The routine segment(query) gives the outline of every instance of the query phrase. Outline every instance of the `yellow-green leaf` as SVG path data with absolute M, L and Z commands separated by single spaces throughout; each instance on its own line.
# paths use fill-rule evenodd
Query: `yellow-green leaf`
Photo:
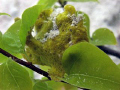
M 78 90 L 78 88 L 69 84 L 64 83 L 60 82 L 50 81 L 37 81 L 34 86 L 33 90 Z
M 54 90 L 63 90 L 61 89 L 66 90 L 78 90 L 78 88 L 69 84 L 68 84 L 61 82 L 49 81 L 45 82 L 47 83 L 48 87 L 52 88 Z
M 8 58 L 2 54 L 0 52 L 0 63 L 2 63 L 6 61 L 7 61 Z
M 68 76 L 65 77 L 64 81 L 71 84 L 79 87 L 86 88 L 93 90 L 120 90 L 120 71 L 118 67 L 110 58 L 110 57 L 98 48 L 95 46 L 86 42 L 82 42 L 72 46 L 69 48 L 64 52 L 62 62 L 65 70 L 68 75 Z
M 1 46 L 2 36 L 2 32 L 0 30 L 0 48 Z
M 90 42 L 95 45 L 113 45 L 117 43 L 116 39 L 113 33 L 113 32 L 106 28 L 100 28 L 98 29 L 94 32 L 92 36 L 92 40 Z
M 33 90 L 32 87 L 32 82 L 27 71 L 21 66 L 15 62 L 13 61 L 9 58 L 7 62 L 6 62 L 1 65 L 0 66 L 0 90 Z
M 0 13 L 0 15 L 4 15 L 11 16 L 9 14 L 5 13 Z
M 119 70 L 120 68 L 120 64 L 118 64 Z
M 89 16 L 85 13 L 80 11 L 76 12 L 79 14 L 83 14 L 83 24 L 86 29 L 87 29 L 87 34 L 90 41 L 90 21 Z
M 24 48 L 26 42 L 26 38 L 28 34 L 28 33 L 31 29 L 31 28 L 34 24 L 36 21 L 40 13 L 41 12 L 46 9 L 46 7 L 45 9 L 46 5 L 36 5 L 34 6 L 29 8 L 25 10 L 23 14 L 22 15 L 22 21 L 21 28 L 19 34 L 20 40 L 22 44 L 23 48 Z
M 40 81 L 34 84 L 36 85 L 33 86 L 33 90 L 54 90 L 50 88 L 49 88 L 47 84 L 44 82 L 40 82 Z
M 22 44 L 18 35 L 19 33 L 20 28 L 21 24 L 21 20 L 20 20 L 16 22 L 2 35 L 2 39 L 1 44 L 2 46 L 1 47 L 5 50 L 12 53 L 23 53 L 24 52 L 24 48 L 22 48 Z
M 98 2 L 98 0 L 64 0 L 66 1 L 77 2 Z
M 54 4 L 54 3 L 58 1 L 56 0 L 39 0 L 37 4 L 40 5 L 46 5 L 47 8 L 51 8 Z

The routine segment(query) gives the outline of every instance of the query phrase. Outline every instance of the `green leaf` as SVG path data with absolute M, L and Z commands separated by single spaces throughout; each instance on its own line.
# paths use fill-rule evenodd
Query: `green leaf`
M 4 32 L 6 33 L 2 35 L 2 42 L 1 40 L 2 46 L 1 47 L 5 50 L 12 53 L 23 53 L 24 52 L 24 48 L 22 48 L 22 44 L 18 35 L 18 33 L 20 29 L 21 24 L 21 20 L 20 20 L 16 22 L 6 31 L 8 32 Z
M 0 13 L 0 15 L 6 15 L 11 17 L 9 14 L 5 13 Z
M 26 67 L 24 67 L 28 72 L 30 77 L 33 78 L 34 78 L 34 74 L 33 70 L 30 69 Z
M 41 11 L 43 11 L 45 8 L 46 10 L 45 5 L 36 5 L 34 6 L 29 8 L 25 10 L 23 14 L 22 15 L 22 23 L 21 28 L 19 34 L 20 40 L 24 48 L 26 42 L 26 38 L 28 34 L 28 32 L 29 32 L 31 27 L 33 26 L 37 19 Z
M 0 42 L 2 39 L 2 32 L 0 30 Z
M 34 86 L 33 90 L 78 90 L 78 88 L 71 85 L 60 82 L 50 81 L 37 81 L 37 82 Z
M 98 48 L 95 46 L 86 42 L 82 42 L 72 46 L 65 51 L 63 55 L 62 62 L 65 70 L 68 75 L 68 76 L 65 77 L 64 81 L 71 84 L 79 87 L 86 88 L 94 90 L 120 90 L 120 71 L 118 67 L 110 58 L 110 57 Z
M 84 26 L 87 30 L 87 34 L 90 40 L 90 21 L 89 17 L 86 13 L 79 11 L 77 11 L 77 14 L 83 14 L 83 24 Z
M 60 82 L 50 81 L 46 81 L 46 82 L 48 86 L 49 87 L 53 89 L 54 90 L 78 90 L 78 88 L 69 84 L 64 83 Z
M 0 66 L 0 90 L 32 90 L 32 82 L 27 71 L 21 66 L 15 62 L 13 61 L 9 58 L 7 62 L 6 62 L 1 65 Z
M 9 58 L 0 53 L 0 63 L 6 62 L 8 59 Z
M 2 36 L 2 32 L 0 30 L 0 48 L 1 46 Z
M 120 68 L 120 64 L 118 64 L 119 70 Z
M 39 0 L 37 4 L 40 5 L 46 5 L 47 8 L 51 8 L 54 4 L 54 3 L 58 1 L 59 0 Z
M 106 28 L 100 28 L 98 29 L 94 32 L 92 36 L 92 40 L 90 42 L 95 45 L 113 45 L 117 43 L 116 39 L 113 33 L 113 32 Z
M 78 2 L 89 2 L 93 1 L 94 2 L 98 2 L 98 0 L 64 0 L 67 1 Z
M 48 72 L 51 67 L 42 65 L 40 65 L 40 69 L 44 70 L 44 71 Z
M 44 82 L 38 81 L 40 82 L 35 83 L 34 88 L 33 86 L 33 90 L 54 90 L 50 88 L 49 88 L 47 84 Z

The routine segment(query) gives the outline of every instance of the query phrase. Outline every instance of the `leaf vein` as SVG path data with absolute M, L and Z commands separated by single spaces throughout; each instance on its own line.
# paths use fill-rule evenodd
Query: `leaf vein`
M 6 65 L 8 69 L 8 70 L 13 78 L 18 88 L 21 90 L 19 85 L 16 80 L 14 76 L 11 72 L 7 63 L 6 64 Z

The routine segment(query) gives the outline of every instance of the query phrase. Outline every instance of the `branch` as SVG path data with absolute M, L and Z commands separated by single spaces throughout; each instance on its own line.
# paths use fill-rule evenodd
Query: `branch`
M 116 57 L 120 58 L 120 52 L 118 52 L 114 50 L 104 46 L 98 46 L 98 48 L 99 48 L 106 53 L 110 55 L 116 56 Z
M 29 68 L 38 73 L 46 77 L 50 80 L 52 79 L 50 78 L 48 73 L 34 66 L 32 63 L 23 61 L 24 60 L 19 59 L 16 57 L 7 52 L 0 48 L 0 53 L 1 53 L 6 56 L 9 57 L 13 58 L 11 59 L 18 63 Z
M 0 53 L 8 57 L 9 57 L 13 58 L 11 59 L 18 63 L 29 68 L 30 69 L 46 77 L 50 80 L 52 79 L 50 78 L 48 73 L 34 66 L 32 63 L 23 61 L 24 60 L 19 59 L 16 57 L 12 55 L 4 50 L 0 48 Z M 65 83 L 67 82 L 62 81 L 61 82 Z M 90 90 L 88 89 L 82 89 L 85 90 Z M 67 83 L 67 84 L 68 84 L 69 83 Z
M 29 68 L 38 73 L 46 77 L 50 80 L 52 79 L 50 78 L 48 73 L 34 66 L 32 63 L 23 61 L 24 60 L 19 59 L 16 57 L 12 55 L 4 50 L 0 48 L 0 53 L 1 53 L 6 56 L 9 57 L 13 58 L 11 59 L 18 63 Z M 60 82 L 66 83 L 66 82 L 62 81 Z M 82 90 L 86 90 L 88 89 L 84 89 Z M 67 83 L 67 84 L 68 84 L 69 83 Z
M 13 58 L 11 59 L 18 63 L 29 68 L 38 73 L 46 77 L 50 80 L 52 79 L 50 78 L 48 73 L 34 66 L 32 63 L 23 61 L 24 60 L 19 59 L 16 57 L 7 52 L 0 48 L 0 53 L 1 53 L 6 56 L 9 57 Z M 102 46 L 98 46 L 98 48 L 99 48 L 105 52 L 106 53 L 117 57 L 120 58 L 120 52 L 118 52 L 107 47 Z M 63 81 L 62 81 L 60 82 L 67 83 Z M 90 90 L 88 89 L 82 89 L 85 90 Z
M 67 1 L 59 0 L 58 1 L 62 8 L 67 4 Z

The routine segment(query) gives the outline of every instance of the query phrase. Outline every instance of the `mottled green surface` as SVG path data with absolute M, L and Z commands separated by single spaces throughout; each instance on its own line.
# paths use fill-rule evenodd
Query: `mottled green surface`
M 90 21 L 89 16 L 85 13 L 81 11 L 77 11 L 78 14 L 83 14 L 83 19 L 84 17 L 83 21 L 83 25 L 87 30 L 87 34 L 90 41 Z
M 40 39 L 44 38 L 44 34 L 47 32 L 49 32 L 52 28 L 53 25 L 52 20 L 50 20 L 47 18 L 51 16 L 49 15 L 54 11 L 51 9 L 47 9 L 49 10 L 44 10 L 39 16 L 39 17 L 36 21 L 35 25 L 35 29 L 37 34 L 35 37 L 37 38 L 35 39 Z
M 63 52 L 70 46 L 77 43 L 83 41 L 87 41 L 88 43 L 87 31 L 85 27 L 83 25 L 83 20 L 80 20 L 77 24 L 76 26 L 71 26 L 72 22 L 72 20 L 68 15 L 72 16 L 72 15 L 76 13 L 76 11 L 74 7 L 70 5 L 67 5 L 63 8 L 65 8 L 65 11 L 57 16 L 56 18 L 56 22 L 58 29 L 60 33 L 60 34 L 52 39 L 50 39 L 48 38 L 46 42 L 42 43 L 41 44 L 40 39 L 43 39 L 45 33 L 50 31 L 52 26 L 51 26 L 52 24 L 51 19 L 48 19 L 52 11 L 51 9 L 44 11 L 41 13 L 36 22 L 35 26 L 37 34 L 35 37 L 35 38 L 30 35 L 28 35 L 26 44 L 27 44 L 28 48 L 27 46 L 26 52 L 28 55 L 31 61 L 32 62 L 38 64 L 46 65 L 51 67 L 51 71 L 50 69 L 49 72 L 52 78 L 58 80 L 55 78 L 63 77 L 64 73 L 64 71 L 62 67 L 61 60 Z M 72 42 L 71 44 L 69 43 L 70 41 Z M 62 73 L 59 73 L 60 72 Z
M 45 6 L 47 5 L 36 5 L 34 6 L 29 8 L 24 11 L 22 15 L 22 19 L 21 28 L 19 34 L 20 40 L 24 49 L 25 46 L 26 40 L 26 38 L 28 34 L 28 33 L 31 29 L 35 23 L 40 13 L 41 12 L 46 9 Z

